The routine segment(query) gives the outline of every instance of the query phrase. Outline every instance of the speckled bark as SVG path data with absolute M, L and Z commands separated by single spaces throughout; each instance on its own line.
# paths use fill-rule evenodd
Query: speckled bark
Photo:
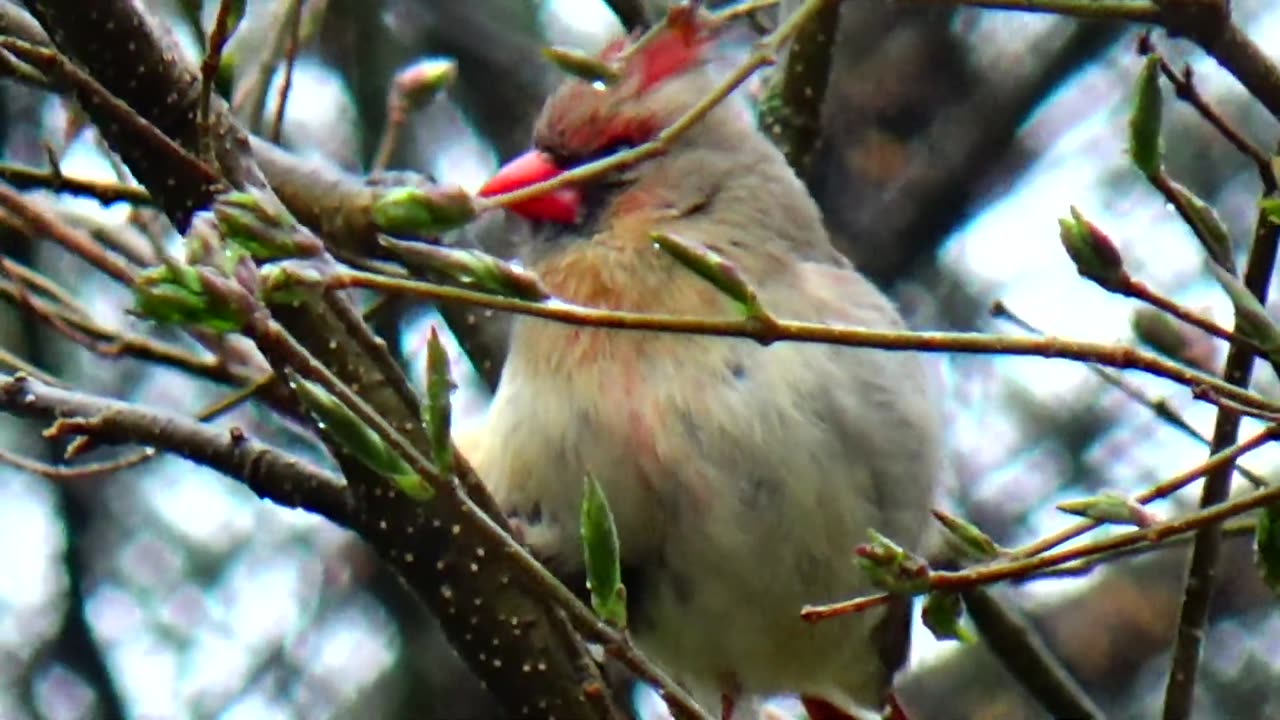
M 474 512 L 461 496 L 442 492 L 426 504 L 413 503 L 358 463 L 336 452 L 354 500 L 352 528 L 371 543 L 439 617 L 457 651 L 514 716 L 533 719 L 618 717 L 584 645 L 561 614 L 516 578 L 503 548 L 482 531 Z M 151 20 L 136 0 L 32 0 L 25 3 L 61 51 L 84 67 L 103 87 L 191 153 L 199 153 L 196 113 L 199 81 L 190 63 L 178 54 L 171 38 Z M 352 335 L 352 306 L 316 299 L 294 307 L 272 309 L 275 319 L 417 447 L 429 445 L 419 421 L 417 404 L 386 347 Z M 111 119 L 102 104 L 89 101 L 82 104 L 102 129 L 106 138 L 179 227 L 184 227 L 195 210 L 208 206 L 216 187 L 174 172 L 173 160 L 148 151 Z M 218 101 L 214 104 L 210 126 L 219 172 L 231 187 L 264 186 L 246 136 Z M 480 496 L 478 505 L 491 509 L 491 501 Z

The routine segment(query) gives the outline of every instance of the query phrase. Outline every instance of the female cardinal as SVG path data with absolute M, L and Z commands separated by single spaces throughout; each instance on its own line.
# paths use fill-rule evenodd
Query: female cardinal
M 921 358 L 909 353 L 786 342 L 763 346 L 751 340 L 592 328 L 523 317 L 514 322 L 509 355 L 486 418 L 459 437 L 459 444 L 535 554 L 564 576 L 583 572 L 579 521 L 584 475 L 598 479 L 616 518 L 636 643 L 695 693 L 720 693 L 726 718 L 740 695 L 798 693 L 813 718 L 849 718 L 881 705 L 906 648 L 910 605 L 810 625 L 800 618 L 801 606 L 853 597 L 873 590 L 851 554 L 872 527 L 911 550 L 919 547 L 941 461 L 938 401 Z M 508 207 L 533 222 L 535 241 L 525 260 L 556 296 L 580 305 L 628 311 L 740 319 L 742 306 L 654 244 L 652 234 L 661 232 L 726 257 L 756 290 L 765 310 L 780 318 L 895 330 L 903 325 L 893 305 L 831 245 L 816 205 L 781 155 L 740 112 L 722 103 L 660 154 L 639 164 Z M 534 130 L 534 150 L 508 163 L 480 192 L 488 196 L 528 186 L 590 161 L 651 139 L 710 93 L 715 83 L 704 60 L 713 34 L 695 19 L 671 23 L 639 47 L 620 40 L 600 56 L 620 71 L 612 83 L 569 80 L 549 98 Z

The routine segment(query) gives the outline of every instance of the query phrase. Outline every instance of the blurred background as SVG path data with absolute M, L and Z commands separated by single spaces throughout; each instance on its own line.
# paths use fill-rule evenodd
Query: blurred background
M 420 718 L 496 720 L 501 714 L 442 642 L 434 622 L 356 538 L 304 513 L 268 505 L 239 485 L 186 461 L 162 458 L 111 476 L 58 484 L 0 466 L 0 720 L 108 718 Z M 1202 250 L 1192 235 L 1127 161 L 1126 124 L 1137 69 L 1137 28 L 1115 24 L 943 7 L 944 3 L 846 2 L 821 143 L 809 182 L 843 251 L 898 299 L 915 328 L 1025 333 L 990 310 L 995 302 L 1054 336 L 1132 343 L 1135 306 L 1081 279 L 1059 246 L 1057 220 L 1074 203 L 1115 239 L 1136 278 L 1229 326 L 1231 305 L 1205 271 Z M 525 147 L 532 118 L 558 75 L 538 54 L 547 43 L 597 50 L 620 26 L 601 0 L 305 0 L 301 48 L 284 114 L 282 145 L 359 173 L 368 167 L 386 119 L 386 94 L 395 71 L 422 57 L 453 57 L 460 73 L 449 93 L 412 115 L 389 165 L 474 189 L 500 161 Z M 1008 545 L 1023 543 L 1068 524 L 1054 503 L 1106 490 L 1135 491 L 1203 461 L 1207 450 L 1077 363 L 980 355 L 944 357 L 954 476 L 937 501 Z M 1165 550 L 1089 574 L 1000 588 L 998 594 L 1024 611 L 1094 699 L 1115 719 L 1157 717 L 1181 589 L 1184 552 Z M 1280 614 L 1252 568 L 1248 538 L 1228 542 L 1201 675 L 1197 718 L 1280 718 Z M 0 344 L 82 389 L 190 412 L 219 396 L 217 388 L 170 370 L 89 354 L 7 304 L 0 307 Z M 1043 716 L 982 647 L 939 642 L 918 626 L 910 671 L 902 678 L 902 702 L 918 720 Z M 1167 95 L 1165 145 L 1171 174 L 1217 206 L 1242 256 L 1250 236 L 1260 186 L 1253 168 L 1189 109 Z M 0 141 L 6 163 L 44 167 L 49 146 L 68 175 L 114 179 L 99 139 L 59 100 L 8 82 L 0 84 Z M 132 300 L 68 254 L 0 227 L 0 248 L 74 289 L 105 325 L 143 327 L 122 313 Z M 1260 146 L 1273 148 L 1278 125 L 1225 73 L 1190 46 L 1156 34 L 1156 43 L 1175 65 L 1191 62 L 1200 90 Z M 288 1 L 254 0 L 231 46 L 240 82 L 278 40 Z M 431 309 L 394 303 L 378 322 L 419 382 Z M 194 55 L 216 3 L 148 0 Z M 1264 48 L 1280 48 L 1280 8 L 1266 0 L 1234 0 L 1236 21 Z M 1153 398 L 1164 398 L 1198 429 L 1209 432 L 1214 413 L 1172 385 L 1134 374 L 1130 383 Z M 297 452 L 315 452 L 302 438 L 249 407 L 223 419 Z M 35 425 L 0 416 L 0 441 L 6 449 L 53 460 Z M 60 213 L 123 231 L 127 207 L 59 199 Z M 1225 348 L 1206 337 L 1186 334 L 1186 357 L 1217 373 Z M 473 372 L 456 403 L 463 414 L 482 412 L 488 391 Z M 1280 456 L 1264 448 L 1244 464 L 1261 475 L 1271 475 Z M 1162 516 L 1188 510 L 1199 496 L 1192 492 L 1152 507 Z M 725 47 L 729 59 L 746 48 L 755 30 L 747 22 Z M 502 247 L 501 226 L 472 229 L 488 247 Z M 1276 375 L 1262 368 L 1255 387 L 1280 397 Z M 636 706 L 660 717 L 642 690 Z M 457 373 L 472 373 L 465 357 L 457 356 Z M 735 101 L 751 102 L 758 81 Z

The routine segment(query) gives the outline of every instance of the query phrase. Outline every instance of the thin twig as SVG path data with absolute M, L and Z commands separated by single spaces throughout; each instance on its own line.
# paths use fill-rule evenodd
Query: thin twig
M 199 102 L 197 110 L 197 124 L 200 141 L 200 155 L 211 167 L 216 167 L 218 163 L 214 152 L 210 120 L 210 107 L 224 48 L 233 30 L 231 26 L 233 19 L 237 22 L 242 19 L 232 17 L 235 0 L 220 0 L 200 68 Z
M 1280 117 L 1280 67 L 1230 19 L 1230 7 L 1226 0 L 905 0 L 910 3 L 948 6 L 968 6 L 988 9 L 1033 12 L 1080 18 L 1129 21 L 1163 26 L 1173 34 L 1185 35 L 1203 49 L 1239 81 L 1252 96 L 1264 105 L 1273 116 Z
M 725 22 L 736 20 L 740 18 L 750 18 L 762 10 L 778 5 L 782 0 L 743 0 L 732 5 L 723 7 L 716 11 L 715 16 L 718 21 Z
M 82 178 L 68 177 L 53 170 L 45 171 L 9 164 L 0 164 L 0 179 L 19 189 L 28 189 L 43 188 L 54 192 L 91 197 L 105 204 L 123 201 L 129 203 L 147 205 L 153 204 L 153 200 L 145 189 L 140 186 Z
M 1017 11 L 1059 15 L 1086 19 L 1119 20 L 1148 23 L 1158 23 L 1162 13 L 1155 3 L 1145 0 L 904 0 L 910 3 L 931 5 L 964 6 L 995 10 Z
M 1146 284 L 1136 280 L 1129 279 L 1121 294 L 1146 303 L 1189 325 L 1220 339 L 1243 346 L 1256 355 L 1265 356 L 1265 352 L 1257 342 L 1236 332 L 1227 329 L 1210 319 L 1153 290 Z
M 1085 364 L 1099 379 L 1115 388 L 1130 399 L 1149 410 L 1157 417 L 1178 430 L 1208 447 L 1211 441 L 1209 437 L 1197 429 L 1163 397 L 1153 397 L 1118 373 L 1092 363 Z M 1006 320 L 1023 330 L 1037 336 L 1044 336 L 1045 333 L 1016 314 L 1001 301 L 996 301 L 991 308 L 991 314 L 995 317 Z M 1237 465 L 1237 471 L 1256 487 L 1266 486 L 1270 483 L 1260 475 L 1244 467 Z M 1215 398 L 1214 404 L 1232 402 L 1221 398 Z M 1280 415 L 1274 419 L 1280 422 Z
M 881 331 L 848 326 L 781 320 L 765 324 L 748 318 L 726 318 L 655 315 L 591 308 L 558 301 L 544 304 L 529 302 L 456 287 L 390 277 L 350 269 L 326 280 L 330 287 L 360 287 L 420 297 L 436 301 L 453 301 L 578 325 L 602 328 L 672 332 L 753 339 L 763 344 L 786 341 L 931 352 L 1027 355 L 1084 361 L 1124 369 L 1134 369 L 1165 378 L 1191 388 L 1205 385 L 1226 398 L 1265 410 L 1280 411 L 1276 403 L 1213 376 L 1131 347 L 1053 338 L 1023 338 L 978 333 Z
M 4 256 L 0 256 L 0 271 L 9 276 L 17 284 L 35 289 L 50 299 L 65 308 L 69 313 L 85 317 L 91 317 L 90 312 L 64 288 L 51 279 L 31 269 Z
M 1101 525 L 1098 521 L 1084 521 L 1008 553 L 1004 560 L 957 573 L 931 573 L 929 589 L 959 590 L 992 582 L 1030 578 L 1034 573 L 1124 548 L 1158 543 L 1210 523 L 1216 518 L 1230 517 L 1268 503 L 1253 503 L 1260 496 L 1267 498 L 1280 497 L 1280 486 L 1270 486 L 1241 500 L 1217 506 L 1211 509 L 1091 543 L 1082 544 L 1056 552 L 1049 551 Z M 1280 426 L 1270 425 L 1256 436 L 1212 456 L 1203 463 L 1135 496 L 1134 501 L 1144 504 L 1168 495 L 1223 466 L 1228 466 L 1238 457 L 1280 437 Z M 807 620 L 816 621 L 861 611 L 887 603 L 893 597 L 886 592 L 806 609 L 801 613 Z M 942 581 L 946 587 L 933 585 L 934 577 L 944 575 L 953 579 Z M 1223 509 L 1229 506 L 1232 511 L 1222 515 Z M 952 584 L 957 577 L 964 580 Z
M 1166 686 L 1163 720 L 1181 720 L 1190 717 L 1195 691 L 1195 682 L 1222 540 L 1221 526 L 1209 523 L 1197 532 L 1189 565 L 1168 682 Z M 1262 304 L 1266 301 L 1280 246 L 1280 228 L 1272 224 L 1265 212 L 1259 212 L 1253 242 L 1244 275 L 1244 284 Z M 1228 462 L 1207 475 L 1202 491 L 1200 505 L 1206 512 L 1225 505 L 1230 491 L 1233 463 Z M 1242 346 L 1233 344 L 1228 353 L 1223 372 L 1223 380 L 1240 387 L 1247 387 L 1252 373 L 1254 355 Z M 1239 413 L 1219 407 L 1210 450 L 1216 452 L 1236 442 L 1241 417 Z
M 16 283 L 0 280 L 0 295 L 26 307 L 47 323 L 90 351 L 102 356 L 111 358 L 128 357 L 176 368 L 196 376 L 227 384 L 241 384 L 241 374 L 216 357 L 203 357 L 176 345 L 136 334 L 113 330 L 98 323 L 87 316 L 33 296 Z
M 274 374 L 270 374 L 209 404 L 193 415 L 194 420 L 204 422 L 217 418 L 251 399 L 275 379 Z M 65 451 L 65 460 L 71 460 L 95 448 L 95 441 L 87 436 L 83 436 L 70 444 Z M 139 465 L 154 456 L 152 449 L 148 448 L 118 461 L 129 467 Z
M 280 5 L 272 20 L 272 24 L 275 29 L 259 55 L 257 64 L 249 74 L 248 79 L 234 91 L 231 105 L 233 112 L 247 124 L 250 132 L 260 132 L 270 82 L 275 72 L 277 61 L 284 51 L 290 32 L 288 23 L 284 20 L 302 0 L 287 0 L 286 4 Z
M 241 481 L 262 497 L 285 506 L 304 508 L 344 526 L 349 526 L 354 506 L 341 479 L 296 457 L 249 438 L 241 430 L 210 427 L 178 415 L 139 405 L 51 387 L 24 376 L 0 375 L 0 409 L 15 415 L 56 421 L 44 435 L 53 438 L 89 434 L 111 444 L 139 444 L 161 448 L 209 466 Z
M 63 387 L 64 383 L 45 371 L 26 361 L 2 346 L 0 346 L 0 365 L 17 372 L 27 374 L 48 385 L 59 387 Z
M 292 84 L 294 69 L 300 44 L 303 0 L 290 0 L 291 4 L 288 20 L 290 31 L 284 57 L 284 69 L 268 138 L 272 143 L 279 143 L 285 108 L 288 100 Z
M 0 448 L 0 463 L 8 465 L 54 481 L 84 480 L 102 475 L 114 473 L 136 466 L 149 459 L 156 456 L 156 452 L 150 448 L 115 459 L 73 466 L 56 465 L 10 452 Z
M 1135 502 L 1144 505 L 1169 496 L 1200 478 L 1229 465 L 1242 456 L 1280 437 L 1280 426 L 1270 425 L 1248 439 L 1233 446 L 1216 452 L 1198 466 L 1175 476 L 1133 496 Z M 1014 551 L 1011 557 L 1022 558 L 1031 557 L 1048 551 L 1102 525 L 1099 521 L 1088 520 L 1080 522 L 1063 530 L 1029 544 Z
M 1275 117 L 1280 118 L 1280 66 L 1230 18 L 1231 9 L 1229 0 L 1153 0 L 1163 13 L 1160 22 L 1171 34 L 1183 34 L 1198 45 L 1241 83 L 1251 96 L 1260 103 Z
M 1028 558 L 1001 561 L 956 572 L 931 571 L 926 590 L 960 591 L 999 582 L 1029 577 L 1034 573 L 1122 549 L 1162 543 L 1166 540 L 1212 527 L 1219 530 L 1223 521 L 1280 501 L 1280 486 L 1272 486 L 1191 514 L 1147 527 L 1117 534 L 1103 539 Z M 867 609 L 887 602 L 890 597 L 887 593 L 859 598 L 852 601 L 807 607 L 801 613 L 804 619 L 813 622 Z
M 97 80 L 56 51 L 9 37 L 0 36 L 0 47 L 41 70 L 62 87 L 76 91 L 82 99 L 89 98 L 102 109 L 101 114 L 120 125 L 120 130 L 155 148 L 169 158 L 180 160 L 191 177 L 211 187 L 220 187 L 221 177 L 207 165 L 142 117 L 105 89 Z
M 128 287 L 132 287 L 138 271 L 126 262 L 106 251 L 88 234 L 71 227 L 44 209 L 29 203 L 20 193 L 0 183 L 0 207 L 17 217 L 30 226 L 31 230 L 39 235 L 48 237 L 107 276 Z
M 1037 572 L 1015 582 L 1031 582 L 1042 579 L 1078 577 L 1086 575 L 1117 560 L 1189 546 L 1195 537 L 1189 534 L 1165 540 L 1158 544 L 1134 546 L 1097 554 L 1089 558 Z M 1223 537 L 1250 536 L 1256 532 L 1257 524 L 1253 519 L 1238 519 L 1222 524 Z

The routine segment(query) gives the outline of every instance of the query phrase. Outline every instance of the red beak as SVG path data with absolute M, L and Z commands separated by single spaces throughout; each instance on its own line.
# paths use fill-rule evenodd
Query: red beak
M 519 190 L 553 178 L 565 172 L 546 154 L 536 150 L 531 150 L 507 163 L 481 187 L 478 193 L 481 197 L 489 197 Z M 506 209 L 521 215 L 530 220 L 571 224 L 577 221 L 581 204 L 581 193 L 577 188 L 565 187 L 508 205 Z

